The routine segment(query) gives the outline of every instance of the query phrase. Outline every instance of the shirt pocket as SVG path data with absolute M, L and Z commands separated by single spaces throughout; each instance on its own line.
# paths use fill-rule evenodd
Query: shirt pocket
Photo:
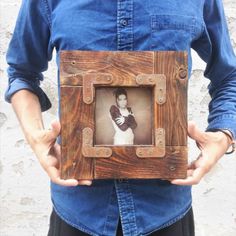
M 196 18 L 192 16 L 174 15 L 151 15 L 151 50 L 189 50 L 192 42 L 194 40 L 201 35 L 203 28 L 201 21 Z

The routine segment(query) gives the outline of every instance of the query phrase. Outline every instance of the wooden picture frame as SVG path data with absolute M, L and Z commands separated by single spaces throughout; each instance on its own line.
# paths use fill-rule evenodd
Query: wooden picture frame
M 188 57 L 186 51 L 60 51 L 60 93 L 61 151 L 60 170 L 61 178 L 90 179 L 149 178 L 159 178 L 164 179 L 185 178 L 187 170 L 187 109 Z M 123 125 L 124 133 L 129 129 L 131 137 L 133 132 L 139 140 L 147 140 L 145 134 L 151 137 L 149 144 L 140 142 L 131 142 L 118 145 L 115 141 L 111 144 L 112 122 L 113 117 L 113 128 L 117 120 Z M 113 91 L 126 91 L 129 99 L 133 101 L 129 108 L 119 109 L 118 103 L 123 96 L 111 97 Z M 105 112 L 110 113 L 110 121 L 102 116 Z M 121 115 L 121 111 L 130 111 L 127 116 Z M 148 113 L 143 112 L 144 107 L 149 107 Z M 123 98 L 127 100 L 127 94 Z M 136 115 L 132 111 L 136 109 Z M 108 140 L 107 144 L 104 140 Z

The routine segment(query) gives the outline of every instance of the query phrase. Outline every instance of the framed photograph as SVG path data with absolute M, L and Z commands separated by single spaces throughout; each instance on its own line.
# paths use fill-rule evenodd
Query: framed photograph
M 153 89 L 150 87 L 128 87 L 120 86 L 118 87 L 98 87 L 95 91 L 95 136 L 94 145 L 153 145 L 152 134 L 153 121 L 152 117 L 153 111 Z
M 163 51 L 62 51 L 60 55 L 60 94 L 61 98 L 60 109 L 62 158 L 60 162 L 61 178 L 92 179 L 138 178 L 154 178 L 169 179 L 186 177 L 187 163 L 187 83 L 188 79 L 187 52 Z

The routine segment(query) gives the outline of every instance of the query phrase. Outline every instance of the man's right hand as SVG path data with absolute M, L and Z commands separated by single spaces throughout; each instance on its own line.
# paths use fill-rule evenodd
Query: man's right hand
M 92 180 L 83 180 L 69 179 L 65 180 L 60 178 L 59 169 L 59 163 L 61 156 L 61 149 L 60 144 L 56 143 L 56 139 L 60 133 L 61 127 L 60 122 L 54 120 L 51 124 L 52 129 L 44 130 L 46 129 L 36 131 L 33 135 L 33 141 L 31 144 L 31 146 L 39 161 L 42 166 L 47 173 L 50 178 L 54 183 L 65 186 L 90 185 L 92 184 Z

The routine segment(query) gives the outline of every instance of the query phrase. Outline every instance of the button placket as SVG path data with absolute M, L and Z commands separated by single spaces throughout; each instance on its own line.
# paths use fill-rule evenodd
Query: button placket
M 117 49 L 120 50 L 133 50 L 133 0 L 118 0 L 117 5 L 117 33 L 118 37 L 117 44 Z
M 123 184 L 115 183 L 115 185 L 117 196 L 119 208 L 121 219 L 122 227 L 124 235 L 138 235 L 137 230 L 137 226 L 135 213 L 135 209 L 133 197 L 130 185 L 128 180 L 127 179 L 123 179 L 124 183 Z
M 120 24 L 124 26 L 128 25 L 128 21 L 125 19 L 121 19 L 120 22 Z

